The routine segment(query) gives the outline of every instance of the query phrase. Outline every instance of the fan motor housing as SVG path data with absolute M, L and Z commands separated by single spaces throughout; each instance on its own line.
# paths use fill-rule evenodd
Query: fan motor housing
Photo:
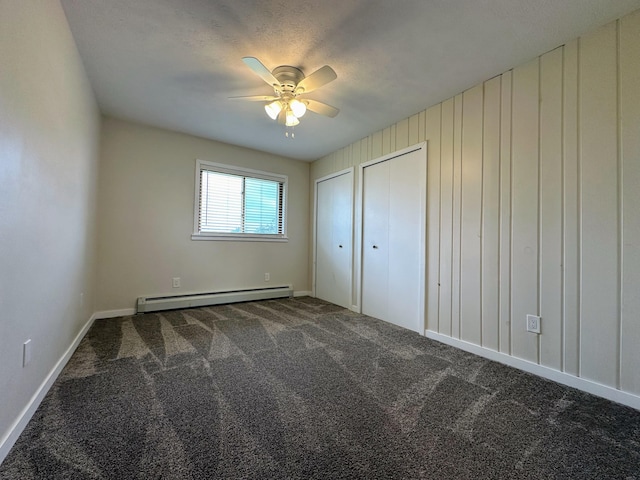
M 277 67 L 272 71 L 272 75 L 279 81 L 281 86 L 284 91 L 293 91 L 298 83 L 304 79 L 305 77 L 304 73 L 299 69 L 295 67 L 285 65 Z

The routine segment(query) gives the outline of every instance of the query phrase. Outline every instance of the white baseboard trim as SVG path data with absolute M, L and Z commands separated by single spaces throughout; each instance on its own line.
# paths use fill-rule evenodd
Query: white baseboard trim
M 457 339 L 429 330 L 425 330 L 426 337 L 477 355 L 539 376 L 588 393 L 640 410 L 640 396 L 626 392 L 582 378 L 528 361 Z
M 94 313 L 79 332 L 70 345 L 43 381 L 7 432 L 0 440 L 0 464 L 2 463 L 39 406 L 45 396 L 75 351 L 79 344 L 93 324 L 96 317 Z
M 128 308 L 126 309 L 121 309 L 95 312 L 94 319 L 104 319 L 120 317 L 133 315 L 136 313 L 135 308 Z
M 294 297 L 309 296 L 313 296 L 311 291 L 294 291 Z

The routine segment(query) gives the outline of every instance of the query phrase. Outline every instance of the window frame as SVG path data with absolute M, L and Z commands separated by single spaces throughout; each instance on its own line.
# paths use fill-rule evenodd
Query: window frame
M 288 242 L 287 229 L 288 176 L 279 174 L 197 159 L 196 161 L 195 174 L 193 232 L 191 236 L 192 241 L 193 240 L 273 242 Z M 201 173 L 203 170 L 238 176 L 278 182 L 283 184 L 282 203 L 282 221 L 283 223 L 282 234 L 231 233 L 215 232 L 200 232 L 199 227 L 200 207 Z

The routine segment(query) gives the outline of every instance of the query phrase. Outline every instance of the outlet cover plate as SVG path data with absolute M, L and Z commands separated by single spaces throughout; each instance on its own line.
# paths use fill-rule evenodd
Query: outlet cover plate
M 527 315 L 526 318 L 526 327 L 528 332 L 537 333 L 535 334 L 540 334 L 541 330 L 540 331 L 541 317 L 539 316 L 531 315 Z

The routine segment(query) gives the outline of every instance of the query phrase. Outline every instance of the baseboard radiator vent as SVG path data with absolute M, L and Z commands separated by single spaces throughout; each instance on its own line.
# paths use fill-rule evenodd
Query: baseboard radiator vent
M 293 297 L 293 289 L 289 286 L 280 286 L 278 287 L 262 288 L 189 294 L 174 296 L 138 297 L 136 305 L 136 313 L 142 313 L 166 310 L 208 306 L 213 305 L 279 298 Z

